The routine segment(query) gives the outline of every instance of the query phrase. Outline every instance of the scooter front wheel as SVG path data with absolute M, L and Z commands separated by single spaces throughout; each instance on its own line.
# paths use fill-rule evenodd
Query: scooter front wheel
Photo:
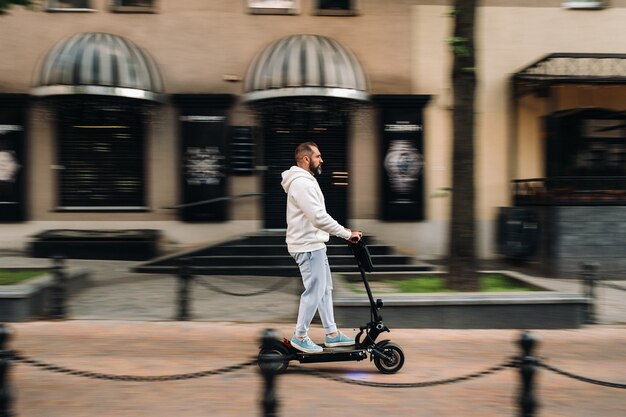
M 278 374 L 282 373 L 288 368 L 289 362 L 287 358 L 288 352 L 286 348 L 277 345 L 277 346 L 271 348 L 261 349 L 261 350 L 258 356 L 258 364 L 262 371 L 266 371 Z
M 389 342 L 378 348 L 385 356 L 389 358 L 388 360 L 377 356 L 374 356 L 373 360 L 375 365 L 380 372 L 384 374 L 392 374 L 398 372 L 403 366 L 405 359 L 404 354 L 400 346 L 394 343 Z

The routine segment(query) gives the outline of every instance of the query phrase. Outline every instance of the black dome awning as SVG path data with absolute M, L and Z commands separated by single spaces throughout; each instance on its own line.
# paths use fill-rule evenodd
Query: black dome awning
M 626 54 L 602 53 L 550 53 L 513 74 L 511 79 L 516 97 L 520 97 L 528 93 L 539 91 L 553 85 L 576 84 L 587 84 L 622 85 L 626 84 Z
M 102 33 L 79 33 L 57 43 L 44 58 L 39 67 L 32 92 L 35 96 L 50 96 L 80 94 L 113 96 L 156 101 L 163 101 L 163 83 L 160 72 L 150 55 L 129 40 L 117 35 Z
M 246 75 L 243 100 L 249 102 L 274 98 L 306 96 L 332 97 L 364 101 L 369 101 L 368 84 L 364 71 L 355 56 L 333 39 L 318 35 L 291 35 L 274 42 L 257 55 Z

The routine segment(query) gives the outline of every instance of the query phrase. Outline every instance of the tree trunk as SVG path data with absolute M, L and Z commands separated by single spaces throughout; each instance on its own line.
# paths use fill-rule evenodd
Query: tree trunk
M 474 48 L 474 33 L 476 0 L 455 0 L 453 13 L 454 21 L 454 34 L 450 41 L 453 54 L 452 84 L 454 101 L 453 106 L 453 155 L 452 204 L 449 251 L 449 275 L 447 286 L 452 289 L 467 291 L 476 290 L 478 286 L 477 267 L 475 247 L 476 242 L 475 229 L 474 139 L 474 114 L 476 79 Z

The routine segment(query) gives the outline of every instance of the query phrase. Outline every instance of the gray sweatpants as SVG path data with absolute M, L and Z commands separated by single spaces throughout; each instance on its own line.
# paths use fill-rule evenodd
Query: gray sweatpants
M 320 318 L 326 334 L 335 332 L 337 329 L 334 318 L 332 295 L 332 277 L 325 248 L 311 252 L 291 253 L 299 267 L 303 282 L 304 290 L 300 299 L 299 310 L 295 333 L 297 337 L 302 337 L 306 336 L 311 323 L 316 312 L 319 311 Z

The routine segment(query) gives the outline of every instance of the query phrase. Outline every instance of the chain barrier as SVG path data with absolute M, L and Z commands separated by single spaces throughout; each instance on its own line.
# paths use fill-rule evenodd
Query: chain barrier
M 256 359 L 247 361 L 217 369 L 194 372 L 190 373 L 154 376 L 115 375 L 88 371 L 82 371 L 47 363 L 34 359 L 26 357 L 18 352 L 13 352 L 12 358 L 14 361 L 52 372 L 94 379 L 129 382 L 161 382 L 186 380 L 224 374 L 234 372 L 256 364 Z
M 252 296 L 256 296 L 276 291 L 284 287 L 294 279 L 290 277 L 286 277 L 274 284 L 269 286 L 266 288 L 248 293 L 238 293 L 225 290 L 198 278 L 199 277 L 194 277 L 196 282 L 202 286 L 215 292 L 231 296 L 245 297 Z
M 560 369 L 549 365 L 539 361 L 537 365 L 545 369 L 566 377 L 591 384 L 620 389 L 626 389 L 626 384 L 622 384 L 598 380 L 574 374 Z
M 17 352 L 13 352 L 12 358 L 14 361 L 52 372 L 87 378 L 127 382 L 161 382 L 187 380 L 235 372 L 257 364 L 257 358 L 247 361 L 221 368 L 182 374 L 150 376 L 120 375 L 78 370 L 48 363 L 25 356 Z M 518 360 L 510 359 L 500 364 L 479 372 L 468 374 L 463 376 L 439 380 L 409 383 L 389 383 L 364 381 L 335 376 L 323 371 L 292 365 L 294 371 L 302 374 L 354 385 L 389 388 L 418 388 L 450 384 L 475 379 L 493 374 L 504 369 L 517 367 Z
M 383 388 L 420 388 L 451 384 L 476 379 L 493 374 L 505 369 L 518 367 L 518 359 L 510 359 L 500 364 L 489 368 L 485 370 L 457 377 L 428 381 L 408 383 L 389 383 L 365 381 L 336 376 L 323 371 L 302 367 L 297 365 L 291 366 L 299 373 L 307 374 L 321 378 L 353 385 Z
M 29 365 L 43 370 L 87 378 L 129 382 L 162 382 L 194 379 L 235 372 L 257 364 L 257 360 L 255 359 L 216 369 L 180 374 L 149 376 L 119 375 L 77 370 L 48 363 L 27 357 L 17 352 L 13 352 L 12 359 L 17 362 Z M 295 372 L 328 380 L 354 385 L 384 388 L 420 388 L 451 384 L 475 379 L 494 374 L 505 369 L 519 367 L 519 358 L 512 358 L 481 371 L 457 377 L 428 381 L 405 383 L 390 383 L 365 381 L 336 376 L 326 372 L 296 365 L 291 366 Z M 538 362 L 538 366 L 550 371 L 569 378 L 596 385 L 621 389 L 626 389 L 626 384 L 617 383 L 599 380 L 574 374 L 549 365 L 543 362 Z

